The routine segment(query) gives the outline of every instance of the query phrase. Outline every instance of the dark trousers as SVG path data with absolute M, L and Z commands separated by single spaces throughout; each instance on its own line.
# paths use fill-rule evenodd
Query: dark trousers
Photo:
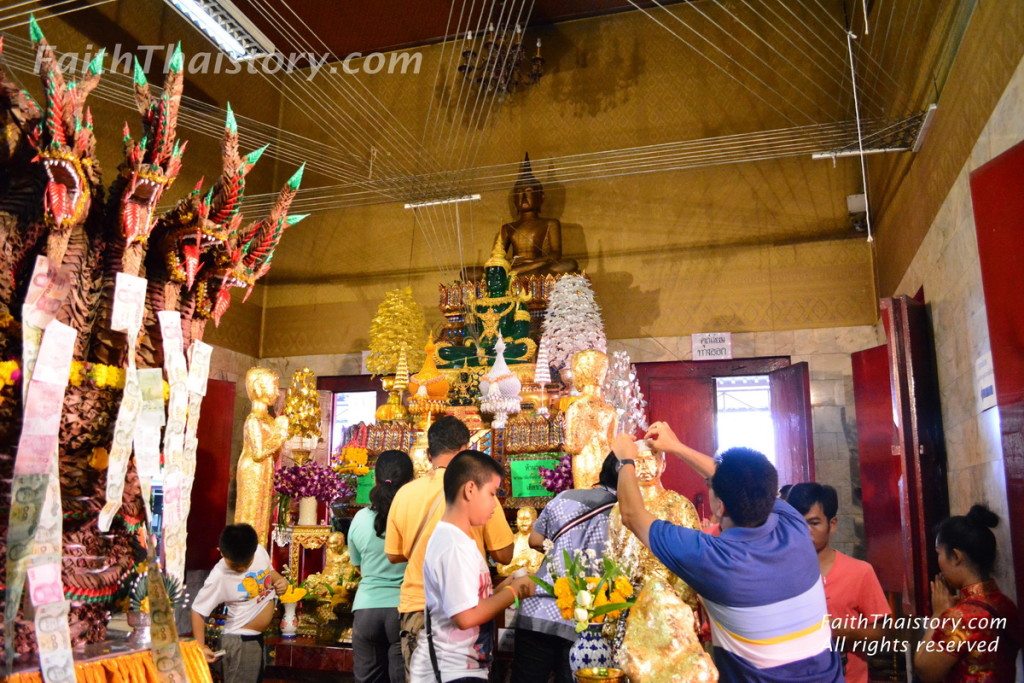
M 570 683 L 574 681 L 569 662 L 569 652 L 574 643 L 558 636 L 517 628 L 515 632 L 515 647 L 511 673 L 511 683 L 542 683 L 548 681 L 550 674 L 555 674 L 555 683 Z
M 353 672 L 356 683 L 403 683 L 406 679 L 400 641 L 400 618 L 396 608 L 357 609 L 353 613 L 353 629 L 352 644 L 354 660 Z

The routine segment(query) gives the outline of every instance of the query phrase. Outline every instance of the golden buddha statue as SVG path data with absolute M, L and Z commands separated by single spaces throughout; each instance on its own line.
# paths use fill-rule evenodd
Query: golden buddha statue
M 576 259 L 562 259 L 561 224 L 557 219 L 545 218 L 539 215 L 544 196 L 542 185 L 533 174 L 528 154 L 522 163 L 520 175 L 513 189 L 513 202 L 518 215 L 517 220 L 502 226 L 498 239 L 503 253 L 511 251 L 512 264 L 518 274 L 525 275 L 559 274 L 579 271 Z
M 538 516 L 536 509 L 529 506 L 519 507 L 517 514 L 517 531 L 514 536 L 513 557 L 509 564 L 498 564 L 498 571 L 501 576 L 509 576 L 519 569 L 524 569 L 531 574 L 535 574 L 539 569 L 545 555 L 529 546 L 529 540 L 530 534 Z
M 414 477 L 418 478 L 430 472 L 433 468 L 428 449 L 429 445 L 428 438 L 428 432 L 432 422 L 430 413 L 428 414 L 426 423 L 420 432 L 409 450 L 409 455 L 413 462 L 414 470 Z
M 573 488 L 590 488 L 597 484 L 602 465 L 611 448 L 617 425 L 617 411 L 602 398 L 602 388 L 608 368 L 608 359 L 605 353 L 594 349 L 575 354 L 571 362 L 571 368 L 574 387 L 582 394 L 565 410 L 565 432 L 564 443 L 565 451 L 572 456 Z
M 629 577 L 634 586 L 642 589 L 651 579 L 658 578 L 674 588 L 682 599 L 695 610 L 697 606 L 697 597 L 693 589 L 661 563 L 622 522 L 619 506 L 614 506 L 609 517 L 608 540 L 610 553 L 620 564 L 629 567 Z M 656 517 L 687 528 L 700 529 L 700 521 L 696 509 L 689 500 L 677 492 L 665 489 L 661 482 L 661 477 L 665 469 L 665 452 L 652 449 L 647 441 L 639 441 L 635 465 L 636 475 L 646 509 Z
M 246 373 L 246 389 L 252 404 L 251 412 L 245 421 L 243 429 L 243 448 L 238 460 L 236 472 L 236 487 L 237 491 L 234 523 L 248 523 L 256 530 L 260 544 L 267 546 L 268 542 L 273 494 L 273 477 L 275 462 L 288 435 L 288 418 L 282 415 L 275 419 L 269 415 L 268 408 L 278 399 L 279 387 L 277 375 L 268 369 L 255 367 Z
M 499 337 L 506 341 L 505 359 L 508 364 L 526 363 L 532 360 L 536 351 L 536 344 L 530 337 L 531 326 L 529 311 L 525 308 L 530 296 L 519 291 L 513 292 L 511 268 L 498 242 L 496 242 L 490 258 L 484 266 L 484 275 L 488 296 L 477 298 L 472 296 L 466 303 L 466 338 L 460 347 L 441 341 L 437 345 L 438 368 L 459 368 L 469 366 L 490 366 L 496 357 L 495 345 Z
M 359 579 L 359 570 L 352 565 L 349 551 L 347 547 L 345 536 L 342 532 L 333 532 L 329 535 L 326 545 L 326 554 L 324 567 L 321 574 L 335 585 L 335 602 L 351 602 L 351 593 L 356 589 Z M 340 587 L 341 594 L 337 595 Z
M 706 682 L 718 681 L 719 675 L 712 659 L 703 649 L 697 637 L 695 616 L 690 606 L 683 602 L 676 592 L 659 578 L 652 578 L 643 588 L 627 619 L 625 638 L 617 653 L 617 660 L 631 681 L 641 681 L 645 683 Z
M 360 577 L 359 570 L 352 566 L 349 552 L 343 532 L 332 532 L 328 537 L 325 547 L 325 561 L 322 571 L 308 575 L 302 585 L 308 590 L 307 598 L 314 599 L 326 604 L 327 613 L 336 605 L 350 603 L 354 592 L 358 586 Z

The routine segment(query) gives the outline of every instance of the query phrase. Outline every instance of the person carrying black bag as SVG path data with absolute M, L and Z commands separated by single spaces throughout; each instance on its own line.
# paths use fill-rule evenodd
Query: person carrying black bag
M 552 570 L 559 575 L 565 575 L 563 550 L 571 555 L 576 551 L 592 550 L 598 556 L 604 552 L 607 539 L 609 513 L 616 502 L 617 462 L 614 454 L 609 454 L 604 461 L 597 486 L 591 489 L 572 489 L 559 494 L 547 504 L 534 525 L 530 540 L 531 545 L 537 549 L 548 548 L 545 560 L 537 574 L 538 578 L 552 583 Z M 534 683 L 547 680 L 553 672 L 557 683 L 574 683 L 569 661 L 569 652 L 578 637 L 573 622 L 563 619 L 554 597 L 539 588 L 535 596 L 524 600 L 518 614 L 515 632 L 515 646 L 510 683 Z

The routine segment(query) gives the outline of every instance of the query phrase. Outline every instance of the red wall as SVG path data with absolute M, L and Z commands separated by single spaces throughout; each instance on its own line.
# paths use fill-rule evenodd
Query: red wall
M 980 262 L 992 351 L 998 408 L 1001 425 L 1006 486 L 1010 515 L 1010 535 L 1012 539 L 1018 601 L 1024 596 L 1024 440 L 1020 437 L 1024 431 L 1024 311 L 1021 293 L 1024 277 L 1024 144 L 1020 143 L 971 174 L 971 187 Z
M 210 379 L 202 406 L 197 432 L 198 444 L 196 470 L 191 499 L 191 508 L 187 525 L 186 569 L 207 570 L 212 568 L 220 558 L 218 547 L 219 535 L 226 522 L 228 488 L 231 475 L 231 455 L 236 383 L 230 381 Z

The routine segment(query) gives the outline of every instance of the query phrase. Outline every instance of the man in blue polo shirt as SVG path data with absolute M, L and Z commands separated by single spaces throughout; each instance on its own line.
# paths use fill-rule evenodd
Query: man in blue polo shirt
M 750 449 L 734 448 L 723 453 L 719 462 L 681 443 L 667 424 L 656 421 L 646 435 L 655 448 L 675 454 L 709 480 L 711 509 L 721 521 L 722 534 L 716 537 L 659 520 L 645 509 L 632 464 L 637 450 L 631 435 L 618 435 L 612 447 L 620 463 L 618 497 L 623 523 L 672 571 L 698 592 L 710 618 L 715 661 L 722 681 L 780 683 L 830 683 L 843 680 L 839 653 L 831 649 L 825 596 L 815 550 L 804 518 L 776 495 L 778 483 L 777 471 L 764 455 Z

